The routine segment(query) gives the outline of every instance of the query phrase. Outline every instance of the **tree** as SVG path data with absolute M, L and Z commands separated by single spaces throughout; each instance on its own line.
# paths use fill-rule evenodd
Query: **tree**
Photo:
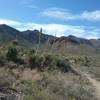
M 17 48 L 18 42 L 19 41 L 15 40 L 13 41 L 12 41 L 7 53 L 6 58 L 7 56 L 7 60 L 16 61 L 17 61 L 18 56 L 17 58 L 18 54 L 18 52 Z

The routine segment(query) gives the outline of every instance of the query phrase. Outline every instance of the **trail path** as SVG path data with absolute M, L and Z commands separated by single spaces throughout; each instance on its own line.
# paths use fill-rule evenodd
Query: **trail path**
M 98 99 L 99 100 L 100 100 L 100 82 L 95 79 L 91 78 L 90 75 L 86 74 L 84 74 L 89 81 L 94 87 L 96 94 L 96 95 Z
M 73 67 L 72 68 L 76 73 L 77 74 L 82 76 L 88 79 L 89 81 L 93 86 L 95 90 L 96 95 L 98 99 L 99 100 L 100 100 L 100 82 L 93 78 L 88 74 L 84 72 L 80 71 L 77 69 Z

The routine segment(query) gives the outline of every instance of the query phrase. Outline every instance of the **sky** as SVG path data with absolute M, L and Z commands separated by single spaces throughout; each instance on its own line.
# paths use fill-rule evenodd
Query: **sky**
M 91 39 L 91 38 L 95 39 L 100 38 L 100 0 L 0 0 L 0 24 L 6 24 L 11 26 L 21 31 L 38 29 L 39 30 L 42 26 L 43 32 L 43 33 L 60 37 L 61 36 L 65 36 L 72 35 L 83 38 Z

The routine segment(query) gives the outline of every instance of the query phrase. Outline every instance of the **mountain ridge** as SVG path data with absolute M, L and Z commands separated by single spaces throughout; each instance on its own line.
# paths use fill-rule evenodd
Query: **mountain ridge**
M 40 34 L 39 30 L 35 30 L 31 31 L 33 30 L 20 31 L 7 25 L 3 24 L 1 24 L 0 27 L 0 42 L 3 43 L 6 41 L 7 42 L 8 42 L 14 39 L 18 39 L 21 44 L 24 45 L 32 46 L 32 44 L 38 44 L 39 39 L 39 34 Z M 60 48 L 59 44 L 60 45 L 62 45 L 66 44 L 71 43 L 68 45 L 74 45 L 72 46 L 80 45 L 78 46 L 83 45 L 87 46 L 88 49 L 88 46 L 93 48 L 97 49 L 99 48 L 100 50 L 100 39 L 87 39 L 81 38 L 71 35 L 70 35 L 66 37 L 67 36 L 57 37 L 50 35 L 48 35 L 43 33 L 40 35 L 41 37 L 41 44 L 44 44 L 42 45 L 46 44 L 45 46 L 49 44 L 52 45 L 56 45 L 55 47 L 57 47 L 57 44 Z M 61 47 L 62 48 L 64 46 L 61 46 Z

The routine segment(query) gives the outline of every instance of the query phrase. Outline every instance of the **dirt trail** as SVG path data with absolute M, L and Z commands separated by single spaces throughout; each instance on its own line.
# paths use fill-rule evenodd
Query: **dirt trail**
M 83 76 L 81 77 L 83 77 L 87 78 L 89 81 L 94 87 L 96 95 L 98 99 L 99 100 L 100 100 L 100 82 L 93 78 L 88 74 L 84 72 L 80 71 L 74 67 L 71 68 L 76 72 L 76 74 Z
M 96 95 L 98 99 L 99 100 L 100 100 L 100 82 L 95 79 L 91 78 L 91 76 L 87 74 L 84 74 L 89 81 L 94 87 L 96 94 Z

